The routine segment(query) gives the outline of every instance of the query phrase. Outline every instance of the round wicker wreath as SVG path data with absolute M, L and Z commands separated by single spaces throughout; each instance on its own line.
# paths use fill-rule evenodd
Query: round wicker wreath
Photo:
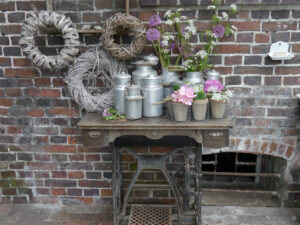
M 26 19 L 24 22 L 19 43 L 22 47 L 23 51 L 32 62 L 36 66 L 43 69 L 54 70 L 58 70 L 62 69 L 66 67 L 73 62 L 74 58 L 78 53 L 79 51 L 78 47 L 80 43 L 79 40 L 79 35 L 77 31 L 73 26 L 71 19 L 64 15 L 53 12 L 40 11 L 39 13 L 31 14 L 32 16 Z M 54 28 L 61 33 L 64 40 L 64 48 L 61 49 L 58 55 L 54 56 L 47 56 L 41 53 L 37 46 L 35 45 L 35 41 L 34 39 L 40 29 L 52 29 Z
M 114 80 L 116 75 L 122 72 L 127 72 L 125 64 L 113 58 L 101 49 L 96 49 L 96 51 L 91 49 L 86 52 L 78 57 L 72 68 L 70 68 L 66 77 L 65 80 L 68 86 L 68 90 L 73 99 L 77 102 L 79 106 L 87 111 L 92 112 L 99 112 L 113 105 L 114 98 L 113 93 L 113 88 Z M 104 87 L 99 88 L 98 84 L 99 82 L 99 78 Z
M 143 25 L 140 20 L 135 17 L 125 13 L 118 13 L 113 16 L 107 19 L 104 28 L 103 26 L 103 31 L 101 39 L 104 49 L 110 53 L 114 57 L 121 60 L 128 60 L 132 59 L 141 53 L 146 44 L 146 34 L 145 36 L 146 31 Z M 134 36 L 133 41 L 129 44 L 124 44 L 120 45 L 115 42 L 113 36 L 117 34 L 120 27 L 122 27 L 129 30 Z

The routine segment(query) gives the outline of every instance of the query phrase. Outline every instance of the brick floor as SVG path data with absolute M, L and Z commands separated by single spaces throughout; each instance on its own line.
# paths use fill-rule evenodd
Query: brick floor
M 63 206 L 58 205 L 26 204 L 16 204 L 12 205 L 4 204 L 0 206 L 0 225 L 113 225 L 110 221 L 112 209 L 109 207 L 103 207 L 103 205 L 97 205 Z M 226 206 L 222 207 L 210 206 L 203 206 L 203 225 L 283 225 L 300 225 L 300 209 L 286 208 L 281 209 L 272 207 L 244 207 Z

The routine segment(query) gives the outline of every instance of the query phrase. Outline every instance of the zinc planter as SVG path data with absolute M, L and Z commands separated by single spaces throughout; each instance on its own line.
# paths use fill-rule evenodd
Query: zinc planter
M 220 119 L 224 117 L 225 112 L 227 104 L 227 102 L 219 101 L 215 101 L 211 100 L 210 102 L 211 106 L 212 116 L 213 118 Z
M 207 98 L 202 100 L 197 100 L 193 102 L 192 108 L 193 114 L 193 118 L 196 120 L 204 120 L 206 115 L 207 109 L 208 100 Z
M 172 102 L 173 108 L 174 117 L 175 121 L 180 122 L 185 122 L 187 120 L 188 110 L 188 106 L 182 103 L 180 103 Z

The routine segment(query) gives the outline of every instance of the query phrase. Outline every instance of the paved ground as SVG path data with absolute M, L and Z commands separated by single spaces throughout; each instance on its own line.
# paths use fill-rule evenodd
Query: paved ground
M 109 222 L 104 222 L 110 220 L 111 208 L 104 208 L 99 205 L 69 206 L 68 207 L 56 205 L 52 205 L 32 204 L 28 205 L 24 204 L 18 204 L 10 205 L 4 204 L 0 206 L 0 225 L 113 225 Z M 300 225 L 300 209 L 282 209 L 271 207 L 243 207 L 225 206 L 221 207 L 211 206 L 203 206 L 203 225 Z

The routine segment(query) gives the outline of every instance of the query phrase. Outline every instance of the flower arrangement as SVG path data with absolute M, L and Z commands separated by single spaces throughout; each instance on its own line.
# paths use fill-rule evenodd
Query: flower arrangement
M 185 85 L 183 85 L 171 95 L 172 101 L 178 103 L 182 103 L 186 105 L 192 105 L 193 100 L 196 96 L 196 95 L 193 88 Z
M 204 85 L 204 91 L 211 96 L 210 99 L 214 101 L 223 102 L 228 102 L 230 98 L 231 96 L 232 98 L 232 92 L 229 90 L 224 88 L 223 84 L 221 82 L 214 80 L 207 80 Z
M 107 120 L 125 120 L 125 117 L 126 116 L 122 115 L 115 110 L 111 108 L 108 108 L 104 110 L 102 114 L 102 119 Z
M 148 22 L 150 27 L 147 32 L 147 39 L 151 41 L 157 55 L 160 59 L 161 65 L 164 68 L 170 67 L 170 55 L 172 50 L 176 47 L 179 51 L 175 64 L 176 67 L 183 59 L 183 69 L 190 72 L 201 71 L 212 66 L 209 63 L 209 56 L 212 54 L 214 46 L 217 44 L 219 39 L 225 36 L 235 33 L 237 29 L 230 22 L 230 17 L 238 12 L 235 4 L 231 4 L 229 13 L 223 12 L 221 13 L 222 17 L 218 15 L 219 10 L 217 8 L 221 0 L 212 0 L 212 4 L 207 8 L 213 12 L 211 20 L 212 22 L 210 30 L 206 30 L 201 36 L 201 42 L 205 43 L 201 49 L 196 49 L 190 42 L 191 37 L 197 34 L 197 30 L 194 22 L 186 17 L 181 15 L 181 12 L 185 9 L 177 9 L 174 13 L 170 10 L 166 12 L 164 16 L 166 19 L 165 24 L 171 26 L 171 33 L 165 32 L 162 20 L 158 15 L 153 15 Z

